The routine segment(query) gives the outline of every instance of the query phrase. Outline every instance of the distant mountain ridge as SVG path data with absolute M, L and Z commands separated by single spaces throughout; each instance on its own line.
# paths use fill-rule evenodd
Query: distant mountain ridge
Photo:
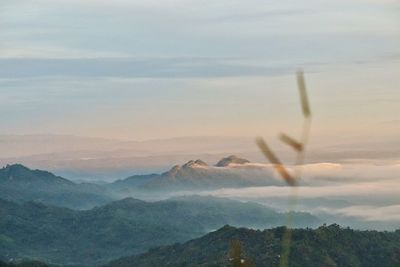
M 160 172 L 179 162 L 185 162 L 193 158 L 201 158 L 207 161 L 216 161 L 228 154 L 248 151 L 249 147 L 253 147 L 254 155 L 258 154 L 252 137 L 197 136 L 162 139 L 153 139 L 141 141 L 127 140 L 119 140 L 67 135 L 39 134 L 41 135 L 0 135 L 0 166 L 17 162 L 40 169 L 45 169 L 76 181 L 105 181 L 110 182 L 116 179 L 133 175 L 132 170 L 135 170 L 135 174 Z
M 284 185 L 281 181 L 274 179 L 272 174 L 267 170 L 249 165 L 250 161 L 233 155 L 218 161 L 214 166 L 210 166 L 201 160 L 191 160 L 182 165 L 175 165 L 169 170 L 161 174 L 154 174 L 146 176 L 140 175 L 133 176 L 114 182 L 111 187 L 120 192 L 150 191 L 192 190 L 196 191 L 211 190 L 223 188 L 234 188 L 277 185 L 275 186 Z

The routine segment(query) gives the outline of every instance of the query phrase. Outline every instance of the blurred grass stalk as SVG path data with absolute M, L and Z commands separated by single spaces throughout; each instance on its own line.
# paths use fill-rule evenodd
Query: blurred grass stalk
M 271 163 L 279 174 L 292 189 L 288 204 L 288 210 L 289 210 L 287 219 L 286 228 L 282 240 L 282 251 L 280 257 L 280 267 L 287 267 L 289 263 L 290 249 L 292 237 L 293 215 L 295 209 L 297 205 L 298 193 L 298 189 L 297 185 L 301 178 L 302 174 L 302 168 L 305 158 L 305 148 L 308 142 L 311 126 L 311 112 L 304 77 L 303 71 L 299 70 L 297 73 L 297 83 L 299 91 L 301 103 L 302 111 L 304 117 L 302 131 L 300 142 L 286 134 L 282 133 L 279 135 L 279 139 L 285 144 L 293 148 L 297 154 L 293 176 L 288 172 L 286 168 L 275 154 L 269 147 L 262 137 L 256 138 L 256 143 L 264 155 Z

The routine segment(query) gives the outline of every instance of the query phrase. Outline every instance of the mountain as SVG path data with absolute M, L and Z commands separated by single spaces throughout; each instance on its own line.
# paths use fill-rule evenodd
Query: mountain
M 277 186 L 283 185 L 282 181 L 275 179 L 268 169 L 257 166 L 248 165 L 249 161 L 235 156 L 230 156 L 221 160 L 214 166 L 210 166 L 200 160 L 191 160 L 182 165 L 175 165 L 168 171 L 161 174 L 141 175 L 132 176 L 125 179 L 114 182 L 110 187 L 121 193 L 150 192 L 152 191 L 157 192 L 161 191 L 163 192 L 185 190 L 197 191 L 212 190 L 223 188 L 240 188 L 245 187 L 268 186 L 274 185 Z
M 43 262 L 35 261 L 26 261 L 19 263 L 16 264 L 12 263 L 7 263 L 0 261 L 0 267 L 51 267 Z M 52 267 L 57 267 L 55 266 L 51 266 Z
M 231 164 L 243 164 L 250 163 L 250 161 L 246 159 L 240 158 L 234 155 L 232 155 L 230 156 L 222 159 L 215 165 L 218 167 L 225 167 L 230 165 Z
M 274 267 L 279 265 L 283 235 L 286 227 L 281 227 L 263 231 L 225 226 L 217 231 L 208 234 L 200 238 L 189 241 L 183 244 L 178 244 L 152 249 L 146 253 L 139 255 L 123 258 L 109 263 L 106 267 L 151 266 L 157 267 L 166 266 L 201 266 L 205 267 L 212 266 L 233 266 L 231 261 L 234 256 L 253 264 L 249 266 Z M 371 267 L 382 266 L 391 267 L 400 266 L 400 230 L 393 232 L 357 231 L 347 228 L 342 228 L 337 225 L 321 226 L 317 229 L 293 229 L 290 248 L 289 267 L 305 267 L 335 266 L 348 267 Z M 239 255 L 232 255 L 232 242 L 239 244 Z
M 168 168 L 177 162 L 185 162 L 193 158 L 200 157 L 207 161 L 216 161 L 225 155 L 233 153 L 241 153 L 251 150 L 252 158 L 261 158 L 256 146 L 252 137 L 234 137 L 212 136 L 204 137 L 198 136 L 138 141 L 110 139 L 65 135 L 41 134 L 37 135 L 0 135 L 0 167 L 14 161 L 36 168 L 48 170 L 73 180 L 96 181 L 111 181 L 132 175 L 133 171 L 137 174 L 146 173 L 160 172 Z
M 33 170 L 19 164 L 9 165 L 0 169 L 0 194 L 1 198 L 17 202 L 30 201 L 36 201 L 54 205 L 75 208 L 88 208 L 105 203 L 113 199 L 106 191 L 103 187 L 93 184 L 79 184 L 75 183 L 46 171 L 38 170 Z
M 265 169 L 245 164 L 249 161 L 231 156 L 222 160 L 228 165 L 224 167 L 209 166 L 203 160 L 191 160 L 182 165 L 176 165 L 169 170 L 161 174 L 136 175 L 110 183 L 100 185 L 92 183 L 76 183 L 46 171 L 30 169 L 20 164 L 8 165 L 0 170 L 0 196 L 4 199 L 17 202 L 36 201 L 46 204 L 77 209 L 88 209 L 108 202 L 126 197 L 134 196 L 147 199 L 151 199 L 162 194 L 174 194 L 180 191 L 198 192 L 223 188 L 237 188 L 276 185 L 283 185 L 282 181 L 276 179 Z M 244 164 L 235 163 L 231 165 L 227 163 L 226 159 L 236 162 L 240 161 Z
M 120 257 L 144 252 L 153 247 L 186 241 L 203 235 L 226 224 L 262 228 L 281 225 L 286 221 L 286 214 L 278 213 L 264 206 L 253 203 L 246 203 L 220 198 L 194 196 L 170 199 L 156 202 L 147 202 L 131 198 L 121 200 L 88 210 L 80 211 L 57 207 L 48 206 L 35 202 L 29 202 L 20 204 L 0 199 L 0 259 L 7 262 L 12 258 L 16 260 L 38 260 L 53 264 L 80 264 L 84 266 L 101 264 Z M 319 219 L 307 213 L 296 213 L 294 217 L 299 226 L 313 226 L 319 224 Z
M 179 162 L 186 162 L 194 158 L 200 158 L 207 162 L 217 162 L 224 156 L 236 153 L 250 159 L 255 162 L 265 162 L 265 159 L 254 142 L 254 137 L 202 136 L 183 137 L 142 141 L 119 140 L 67 135 L 0 135 L 0 166 L 15 162 L 36 168 L 48 170 L 75 181 L 105 181 L 110 182 L 123 177 L 127 177 L 133 174 L 152 173 L 159 173 Z M 384 140 L 348 140 L 347 136 L 324 139 L 313 136 L 313 149 L 307 153 L 308 162 L 325 162 L 338 163 L 356 159 L 373 159 L 390 160 L 398 157 L 398 139 L 394 138 Z M 291 150 L 281 149 L 277 145 L 275 151 L 283 162 L 290 161 L 293 155 Z

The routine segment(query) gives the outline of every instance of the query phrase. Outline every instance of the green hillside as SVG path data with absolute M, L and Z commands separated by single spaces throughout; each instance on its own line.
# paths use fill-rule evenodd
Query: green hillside
M 153 247 L 186 241 L 203 235 L 226 224 L 240 226 L 265 228 L 280 225 L 285 222 L 286 215 L 274 211 L 262 205 L 209 197 L 186 197 L 154 202 L 146 202 L 136 199 L 128 198 L 89 210 L 79 211 L 64 208 L 48 206 L 34 202 L 19 204 L 3 200 L 0 201 L 0 259 L 7 261 L 11 259 L 28 259 L 41 260 L 47 263 L 56 264 L 81 264 L 86 265 L 100 264 L 120 257 L 144 252 Z M 295 216 L 300 225 L 317 225 L 320 221 L 312 215 L 298 212 Z
M 232 250 L 231 245 L 233 240 L 239 240 L 242 250 L 241 257 L 254 266 L 261 267 L 278 267 L 281 252 L 282 236 L 286 228 L 282 227 L 261 231 L 226 226 L 216 231 L 208 234 L 200 238 L 189 241 L 183 244 L 177 244 L 153 249 L 146 253 L 141 255 L 123 258 L 108 264 L 107 267 L 126 267 L 130 266 L 145 267 L 178 266 L 182 267 L 197 266 L 207 267 L 226 266 L 233 266 Z M 297 229 L 293 231 L 293 237 L 289 262 L 289 267 L 379 267 L 400 267 L 400 230 L 393 232 L 358 231 L 347 228 L 342 228 L 337 225 L 321 226 L 317 229 Z M 243 264 L 235 266 L 246 266 Z

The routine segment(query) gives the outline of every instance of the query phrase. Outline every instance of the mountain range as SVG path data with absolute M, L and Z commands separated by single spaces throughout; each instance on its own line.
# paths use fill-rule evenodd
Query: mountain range
M 205 192 L 196 197 L 192 193 L 223 188 L 233 188 L 275 185 L 282 185 L 267 169 L 235 155 L 219 159 L 212 167 L 201 160 L 191 160 L 182 165 L 176 165 L 166 172 L 159 174 L 136 175 L 110 183 L 101 184 L 87 183 L 76 183 L 46 171 L 30 169 L 20 164 L 8 165 L 0 170 L 0 262 L 25 262 L 32 263 L 67 266 L 98 266 L 110 262 L 107 267 L 133 266 L 226 266 L 232 263 L 228 256 L 232 240 L 239 240 L 242 244 L 244 258 L 256 266 L 277 266 L 284 227 L 264 231 L 233 228 L 238 227 L 262 229 L 284 225 L 287 221 L 287 214 L 278 212 L 264 205 L 208 196 Z M 294 229 L 290 266 L 399 266 L 400 254 L 399 232 L 356 231 L 332 225 L 315 229 Z M 321 224 L 320 219 L 308 213 L 300 212 L 293 214 L 294 227 L 315 227 Z M 188 196 L 150 202 L 126 196 L 149 195 L 159 196 L 166 192 L 187 192 Z
M 91 266 L 105 263 L 113 259 L 128 255 L 141 253 L 153 247 L 182 242 L 201 236 L 226 224 L 256 228 L 265 228 L 285 224 L 287 215 L 283 213 L 279 213 L 263 205 L 220 198 L 194 196 L 177 198 L 154 202 L 148 202 L 131 198 L 121 200 L 88 210 L 81 211 L 46 205 L 35 202 L 27 202 L 20 204 L 0 199 L 0 260 L 7 261 L 13 259 L 17 261 L 28 260 L 39 260 L 50 264 Z M 311 226 L 317 226 L 320 222 L 317 218 L 307 213 L 295 213 L 294 218 L 298 227 Z
M 192 160 L 182 165 L 175 165 L 168 171 L 161 174 L 143 175 L 137 175 L 129 177 L 125 179 L 114 182 L 111 187 L 121 193 L 151 191 L 167 191 L 188 190 L 192 191 L 213 190 L 223 188 L 240 188 L 245 187 L 268 186 L 274 185 L 279 186 L 283 185 L 282 181 L 275 179 L 271 172 L 267 169 L 255 165 L 251 165 L 248 160 L 232 155 L 218 161 L 214 166 L 210 166 L 200 159 L 196 160 Z
M 268 170 L 249 165 L 247 160 L 234 156 L 221 159 L 215 166 L 209 166 L 201 160 L 192 160 L 182 165 L 175 165 L 170 170 L 160 174 L 136 175 L 110 183 L 97 184 L 93 183 L 76 183 L 46 171 L 30 169 L 20 164 L 8 165 L 0 169 L 0 197 L 14 202 L 35 201 L 47 204 L 71 208 L 86 209 L 125 197 L 148 194 L 148 196 L 163 193 L 182 191 L 198 192 L 223 188 L 235 188 L 274 185 L 283 185 L 281 181 L 275 179 Z
M 200 158 L 206 162 L 217 162 L 220 158 L 230 154 L 238 154 L 255 162 L 264 162 L 265 159 L 258 149 L 254 142 L 254 137 L 204 136 L 198 136 L 140 141 L 120 140 L 86 137 L 67 135 L 42 134 L 40 135 L 0 135 L 0 166 L 16 162 L 35 168 L 48 170 L 75 181 L 104 181 L 108 182 L 135 174 L 150 173 L 159 173 L 180 162 L 186 162 L 192 159 Z M 349 140 L 346 136 L 323 139 L 313 136 L 313 149 L 307 153 L 308 162 L 326 162 L 337 163 L 357 159 L 398 159 L 398 138 L 389 139 L 385 141 L 380 140 Z M 284 163 L 292 158 L 292 152 L 272 143 L 276 152 Z M 274 142 L 274 136 L 270 136 L 270 142 Z
M 36 168 L 48 170 L 75 181 L 107 181 L 107 182 L 134 174 L 161 172 L 179 162 L 186 162 L 191 159 L 200 157 L 207 162 L 217 161 L 223 156 L 234 153 L 241 154 L 245 151 L 253 150 L 251 158 L 257 161 L 258 152 L 252 137 L 185 137 L 139 141 L 109 139 L 66 135 L 0 135 L 0 166 L 15 162 Z

